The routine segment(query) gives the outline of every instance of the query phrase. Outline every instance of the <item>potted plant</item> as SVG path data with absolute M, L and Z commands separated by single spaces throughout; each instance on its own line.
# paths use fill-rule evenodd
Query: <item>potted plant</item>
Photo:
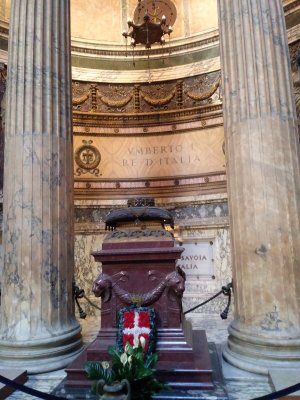
M 85 370 L 89 379 L 93 380 L 92 389 L 93 393 L 98 394 L 101 400 L 115 397 L 117 399 L 146 400 L 151 399 L 151 395 L 162 390 L 166 390 L 166 386 L 157 380 L 154 374 L 154 370 L 158 357 L 158 353 L 153 353 L 149 354 L 145 357 L 144 349 L 145 345 L 145 339 L 141 336 L 138 342 L 132 346 L 127 342 L 123 351 L 117 347 L 111 346 L 108 347 L 108 352 L 111 357 L 111 363 L 106 361 L 98 362 L 87 362 L 85 365 Z M 110 395 L 115 390 L 119 393 L 119 397 Z M 127 387 L 127 395 L 124 394 L 125 387 Z

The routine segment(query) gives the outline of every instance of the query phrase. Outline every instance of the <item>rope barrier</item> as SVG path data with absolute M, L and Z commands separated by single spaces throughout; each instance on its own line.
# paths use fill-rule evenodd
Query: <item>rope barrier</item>
M 288 395 L 297 391 L 300 390 L 300 382 L 297 384 L 293 385 L 289 387 L 263 396 L 252 399 L 253 400 L 271 400 L 278 399 L 284 396 Z
M 99 307 L 94 303 L 84 294 L 83 297 L 87 302 L 95 308 L 101 311 L 101 308 Z
M 81 319 L 85 319 L 87 315 L 86 313 L 81 306 L 78 299 L 84 298 L 87 302 L 95 308 L 101 311 L 101 308 L 99 307 L 88 298 L 85 294 L 84 289 L 79 288 L 75 283 L 74 281 L 73 283 L 73 292 L 75 300 L 77 306 L 79 311 L 79 315 Z
M 231 296 L 232 282 L 223 287 L 222 285 L 222 289 L 214 295 L 205 301 L 191 308 L 183 313 L 185 315 L 208 303 L 220 295 L 223 294 L 228 297 L 228 302 L 226 307 L 222 313 L 220 315 L 222 319 L 227 319 L 228 314 L 231 301 Z M 87 315 L 80 305 L 78 299 L 84 298 L 87 302 L 95 308 L 101 311 L 101 308 L 99 307 L 88 298 L 85 294 L 84 289 L 79 288 L 74 281 L 73 287 L 73 291 L 75 299 L 75 301 L 79 311 L 80 318 L 85 319 Z
M 185 315 L 189 313 L 206 304 L 211 301 L 217 297 L 221 294 L 222 294 L 222 290 L 221 290 L 214 295 L 208 299 L 201 303 L 191 308 L 183 313 Z
M 223 287 L 222 285 L 222 289 L 211 297 L 203 302 L 191 308 L 183 313 L 185 315 L 191 312 L 204 305 L 213 300 L 220 295 L 223 294 L 228 297 L 228 302 L 226 307 L 222 313 L 220 315 L 222 319 L 227 319 L 228 314 L 231 300 L 231 296 L 232 282 Z
M 58 397 L 50 394 L 44 393 L 35 389 L 33 389 L 21 384 L 19 384 L 1 375 L 0 376 L 0 382 L 16 390 L 29 394 L 29 395 L 37 397 L 41 399 L 48 400 L 59 400 L 66 399 L 66 397 Z

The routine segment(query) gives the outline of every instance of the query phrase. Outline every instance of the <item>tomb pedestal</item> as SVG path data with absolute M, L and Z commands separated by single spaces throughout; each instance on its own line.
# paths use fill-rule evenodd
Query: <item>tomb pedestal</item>
M 192 331 L 188 323 L 182 321 L 181 299 L 184 291 L 185 275 L 181 270 L 175 268 L 175 262 L 180 256 L 183 249 L 175 246 L 175 242 L 171 233 L 164 229 L 159 221 L 144 221 L 140 213 L 146 212 L 140 208 L 130 212 L 139 217 L 138 222 L 124 221 L 108 235 L 103 244 L 102 250 L 93 253 L 95 260 L 102 263 L 102 272 L 95 281 L 93 289 L 95 295 L 102 297 L 101 326 L 98 335 L 94 342 L 89 345 L 79 362 L 89 361 L 110 360 L 106 347 L 116 344 L 117 314 L 120 309 L 132 305 L 152 307 L 155 311 L 156 315 L 157 336 L 156 349 L 159 354 L 159 360 L 156 367 L 158 379 L 167 383 L 173 387 L 195 389 L 209 389 L 213 387 L 212 380 L 212 371 L 205 331 Z M 80 371 L 79 364 L 75 362 L 67 369 L 68 377 L 67 386 L 79 386 L 84 384 L 83 376 Z M 183 325 L 187 327 L 184 332 Z

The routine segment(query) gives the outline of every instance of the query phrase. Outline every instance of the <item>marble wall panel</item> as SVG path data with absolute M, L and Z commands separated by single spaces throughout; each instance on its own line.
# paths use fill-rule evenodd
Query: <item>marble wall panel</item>
M 209 240 L 213 241 L 214 275 L 210 276 L 198 275 L 194 275 L 187 273 L 186 290 L 183 300 L 183 309 L 186 311 L 209 298 L 220 290 L 222 286 L 231 282 L 232 278 L 230 252 L 230 241 L 228 228 L 221 228 L 219 229 L 214 229 L 192 230 L 188 229 L 183 231 L 181 237 L 183 247 L 192 240 L 195 241 L 201 241 Z M 192 312 L 191 315 L 193 319 L 197 319 L 200 314 L 204 314 L 219 315 L 226 306 L 227 299 L 222 295 L 217 298 Z
M 196 219 L 225 217 L 228 216 L 228 206 L 227 201 L 223 201 L 219 202 L 216 202 L 200 204 L 195 204 L 187 206 L 177 206 L 171 210 L 171 212 L 174 218 L 178 223 L 182 223 L 182 221 L 191 221 Z
M 139 83 L 144 83 L 149 81 L 149 70 L 146 68 L 137 70 L 133 69 L 122 70 L 108 69 L 101 68 L 101 65 L 96 69 L 89 66 L 72 65 L 72 76 L 74 80 L 100 82 L 113 83 L 130 83 L 134 82 Z M 151 82 L 158 82 L 172 80 L 176 77 L 178 79 L 197 75 L 219 70 L 220 68 L 220 58 L 216 47 L 208 57 L 199 61 L 191 62 L 187 64 L 172 66 L 172 68 L 166 67 L 156 69 L 152 68 L 150 74 Z M 215 51 L 218 54 L 214 54 Z
M 84 290 L 85 294 L 89 299 L 91 301 L 99 307 L 101 307 L 101 300 L 95 297 L 92 291 L 92 286 L 93 282 L 101 271 L 101 265 L 95 262 L 90 252 L 101 249 L 104 236 L 103 234 L 97 234 L 85 235 L 77 234 L 75 237 L 75 284 Z M 80 299 L 80 304 L 86 313 L 92 316 L 99 317 L 101 312 L 84 299 Z

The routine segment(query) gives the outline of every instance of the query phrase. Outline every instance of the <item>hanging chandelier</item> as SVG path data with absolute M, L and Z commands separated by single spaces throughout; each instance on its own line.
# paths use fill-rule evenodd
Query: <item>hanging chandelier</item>
M 138 4 L 134 13 L 133 20 L 129 18 L 127 22 L 128 26 L 128 31 L 124 31 L 123 35 L 126 39 L 130 37 L 130 44 L 134 49 L 136 45 L 140 44 L 144 45 L 147 50 L 150 50 L 153 44 L 159 44 L 163 46 L 165 43 L 165 35 L 168 35 L 169 39 L 173 30 L 172 27 L 176 19 L 177 14 L 175 5 L 169 0 L 138 0 Z

